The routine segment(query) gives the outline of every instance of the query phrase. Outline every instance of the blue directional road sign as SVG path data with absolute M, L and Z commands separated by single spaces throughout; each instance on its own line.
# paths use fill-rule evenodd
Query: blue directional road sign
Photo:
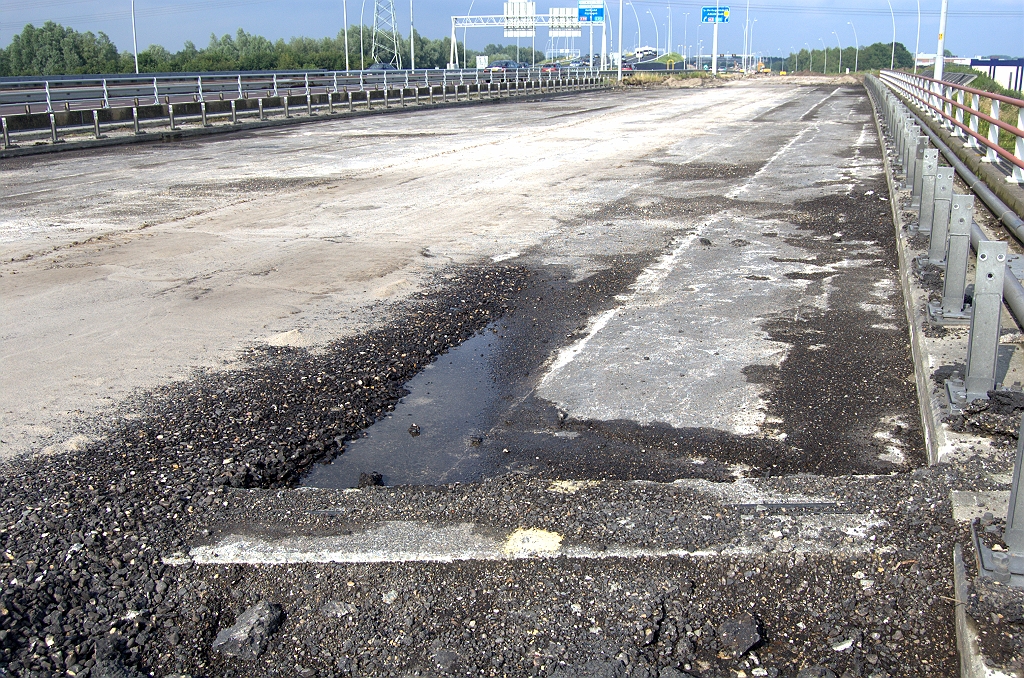
M 702 8 L 701 17 L 702 23 L 728 23 L 731 9 L 727 6 L 707 6 Z
M 605 0 L 578 0 L 578 22 L 581 24 L 603 24 L 605 21 Z

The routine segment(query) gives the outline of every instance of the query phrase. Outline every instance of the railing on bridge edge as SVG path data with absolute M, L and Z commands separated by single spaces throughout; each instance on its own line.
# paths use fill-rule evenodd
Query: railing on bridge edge
M 225 101 L 288 96 L 335 94 L 340 92 L 453 85 L 500 83 L 530 80 L 546 83 L 566 78 L 593 77 L 594 73 L 588 69 L 560 69 L 555 72 L 533 69 L 494 71 L 472 69 L 452 70 L 426 69 L 413 71 L 355 71 L 252 72 L 235 74 L 92 76 L 56 80 L 0 81 L 0 115 L 9 116 L 23 114 L 63 112 L 214 101 Z
M 1000 157 L 1010 165 L 1011 173 L 1006 180 L 1018 184 L 1024 183 L 1024 100 L 1014 98 L 937 80 L 920 75 L 888 70 L 883 70 L 879 76 L 885 83 L 916 103 L 955 137 L 967 140 L 964 145 L 978 151 L 984 150 L 986 162 L 996 162 Z M 1018 117 L 1016 126 L 1000 120 L 1000 104 L 1006 104 L 1018 107 Z M 1000 130 L 1010 133 L 1015 139 L 1013 154 L 999 145 Z M 986 121 L 989 125 L 989 133 L 987 137 L 979 133 L 979 121 Z M 981 112 L 982 99 L 990 101 L 991 115 Z

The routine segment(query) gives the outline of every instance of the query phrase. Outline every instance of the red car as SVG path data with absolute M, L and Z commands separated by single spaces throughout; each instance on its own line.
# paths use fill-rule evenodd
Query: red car
M 562 67 L 558 64 L 545 64 L 540 69 L 542 73 L 557 73 Z
M 631 72 L 634 70 L 631 64 L 624 64 L 626 63 L 622 64 L 621 69 L 624 72 Z

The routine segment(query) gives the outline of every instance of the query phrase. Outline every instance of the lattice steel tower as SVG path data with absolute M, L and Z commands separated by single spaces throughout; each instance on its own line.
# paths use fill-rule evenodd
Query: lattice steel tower
M 370 56 L 373 63 L 389 63 L 398 68 L 402 68 L 402 63 L 394 4 L 394 0 L 375 0 L 374 18 Z

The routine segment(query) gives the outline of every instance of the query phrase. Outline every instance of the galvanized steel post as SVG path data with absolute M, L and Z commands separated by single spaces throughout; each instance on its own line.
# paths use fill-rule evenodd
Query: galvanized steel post
M 930 236 L 928 259 L 933 264 L 944 264 L 951 207 L 954 171 L 953 167 L 940 167 L 937 171 L 935 183 L 935 196 L 932 228 Z
M 938 155 L 938 149 L 927 149 L 924 155 L 922 167 L 922 188 L 917 231 L 923 234 L 927 234 L 931 232 L 934 209 L 935 177 L 937 171 Z
M 101 137 L 99 120 L 98 111 L 93 109 L 92 113 L 94 130 L 94 139 L 100 139 Z
M 941 307 L 942 315 L 952 317 L 963 316 L 964 304 L 964 296 L 970 249 L 970 233 L 973 216 L 974 195 L 964 195 L 954 194 L 951 204 L 951 217 L 949 229 L 949 241 L 946 260 L 942 302 Z
M 977 266 L 965 378 L 968 402 L 978 399 L 987 399 L 987 393 L 995 387 L 1001 321 L 1003 280 L 1006 268 L 1007 243 L 1000 241 L 983 241 L 978 244 Z

